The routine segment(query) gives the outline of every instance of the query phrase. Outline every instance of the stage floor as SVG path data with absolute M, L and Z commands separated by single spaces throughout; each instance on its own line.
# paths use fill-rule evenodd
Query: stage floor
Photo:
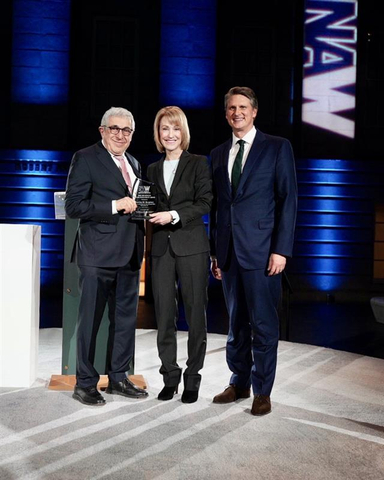
M 281 334 L 281 339 L 299 343 L 325 347 L 384 359 L 384 324 L 376 322 L 369 302 L 355 302 L 333 303 L 319 302 L 297 303 L 291 301 L 289 309 L 288 321 L 282 325 Z M 221 287 L 211 287 L 209 291 L 209 299 L 207 313 L 207 325 L 209 333 L 228 334 L 228 318 Z M 138 318 L 138 328 L 156 328 L 156 323 L 153 305 L 141 298 L 139 303 Z M 182 301 L 180 301 L 180 316 L 177 329 L 186 331 L 187 327 L 182 306 Z
M 227 385 L 230 376 L 225 361 L 225 335 L 210 333 L 199 398 L 194 405 L 181 404 L 179 392 L 170 402 L 160 402 L 156 397 L 162 386 L 156 347 L 156 329 L 137 329 L 135 373 L 144 376 L 150 396 L 144 400 L 133 400 L 106 394 L 107 405 L 102 407 L 87 407 L 71 399 L 71 391 L 54 391 L 47 388 L 52 374 L 60 374 L 62 330 L 58 328 L 40 329 L 39 365 L 38 378 L 32 388 L 0 388 L 0 476 L 1 480 L 42 479 L 46 480 L 105 479 L 207 480 L 212 479 L 313 480 L 376 480 L 384 478 L 384 360 L 318 346 L 282 341 L 279 345 L 278 370 L 272 397 L 273 412 L 259 419 L 250 414 L 251 398 L 228 405 L 214 405 L 211 398 Z M 186 351 L 187 333 L 181 330 L 178 334 L 179 364 L 184 368 Z

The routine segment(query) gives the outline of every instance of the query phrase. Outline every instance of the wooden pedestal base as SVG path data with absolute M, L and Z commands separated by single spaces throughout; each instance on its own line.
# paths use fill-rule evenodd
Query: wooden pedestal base
M 52 375 L 48 388 L 52 390 L 72 391 L 76 383 L 76 375 Z M 136 386 L 143 389 L 147 389 L 147 385 L 142 375 L 130 375 L 129 378 Z M 106 390 L 108 383 L 108 375 L 101 375 L 98 385 L 98 390 Z

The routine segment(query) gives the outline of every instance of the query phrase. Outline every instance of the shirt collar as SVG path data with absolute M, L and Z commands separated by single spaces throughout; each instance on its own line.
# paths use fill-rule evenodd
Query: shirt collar
M 107 149 L 107 148 L 104 143 L 103 139 L 101 139 L 102 144 L 109 154 L 113 157 L 117 156 L 115 155 Z M 126 151 L 125 151 L 122 154 L 125 158 L 126 154 L 125 156 Z
M 256 135 L 256 131 L 257 133 L 255 126 L 253 126 L 251 130 L 243 137 L 241 138 L 247 143 L 252 144 Z M 236 144 L 239 139 L 239 138 L 234 135 L 236 134 L 232 134 L 232 147 Z

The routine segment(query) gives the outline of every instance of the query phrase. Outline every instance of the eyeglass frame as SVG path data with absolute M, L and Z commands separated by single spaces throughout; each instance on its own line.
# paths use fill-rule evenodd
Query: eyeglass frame
M 115 125 L 111 126 L 103 125 L 101 125 L 101 127 L 110 129 L 111 133 L 115 135 L 118 135 L 120 131 L 121 131 L 124 136 L 128 137 L 133 134 L 134 130 L 128 127 L 121 128 Z M 117 130 L 117 132 L 112 132 L 112 129 Z

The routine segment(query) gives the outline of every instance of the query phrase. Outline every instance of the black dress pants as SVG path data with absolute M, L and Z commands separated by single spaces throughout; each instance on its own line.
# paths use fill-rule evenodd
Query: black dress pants
M 109 312 L 109 330 L 107 360 L 107 371 L 109 378 L 112 382 L 120 382 L 126 377 L 134 359 L 135 334 L 137 319 L 137 312 L 139 293 L 139 284 L 140 270 L 129 264 L 123 267 L 115 268 L 106 268 L 86 266 L 79 266 L 80 274 L 79 280 L 80 292 L 80 299 L 77 329 L 77 366 L 76 373 L 78 386 L 83 387 L 96 386 L 99 380 L 99 374 L 93 366 L 95 356 L 96 338 L 107 303 Z
M 176 325 L 178 317 L 178 290 L 179 282 L 188 328 L 188 343 L 187 348 L 188 358 L 186 363 L 187 367 L 184 373 L 184 388 L 188 390 L 198 390 L 201 382 L 201 376 L 198 372 L 203 367 L 206 349 L 207 334 L 206 317 L 206 310 L 208 298 L 207 293 L 209 275 L 208 252 L 186 256 L 176 256 L 169 245 L 164 256 L 152 256 L 152 283 L 158 332 L 157 341 L 159 357 L 161 361 L 160 372 L 163 376 L 165 386 L 175 386 L 180 382 L 181 370 L 177 362 L 177 329 Z

